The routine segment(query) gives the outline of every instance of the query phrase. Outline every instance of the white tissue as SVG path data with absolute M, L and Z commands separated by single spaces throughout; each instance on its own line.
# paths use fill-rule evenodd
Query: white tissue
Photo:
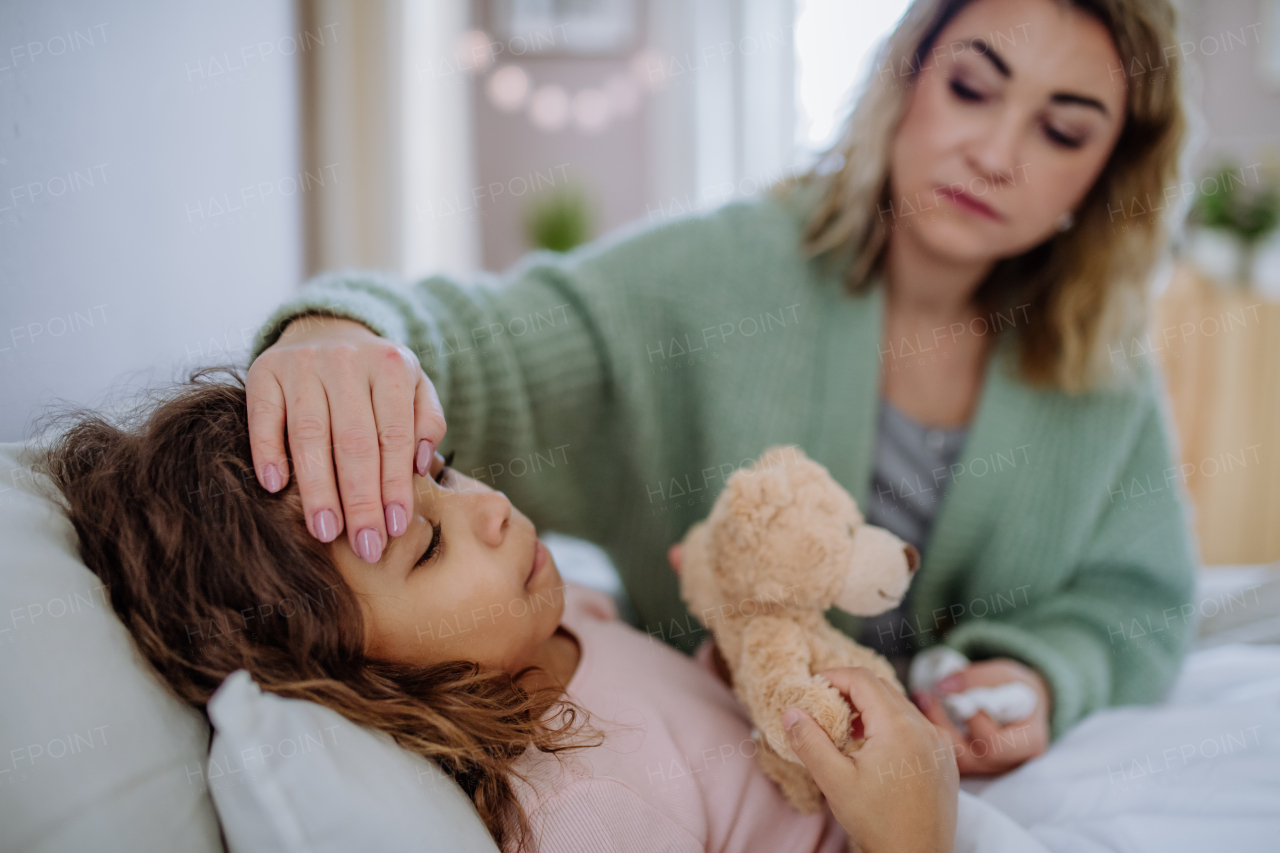
M 952 694 L 943 698 L 943 703 L 951 717 L 967 721 L 980 711 L 985 711 L 999 726 L 1025 719 L 1033 714 L 1039 699 L 1034 689 L 1024 683 L 1015 681 L 992 687 L 975 687 L 958 694 Z
M 974 687 L 960 693 L 946 694 L 940 699 L 949 717 L 963 732 L 967 733 L 967 721 L 980 711 L 985 711 L 998 726 L 1025 719 L 1033 713 L 1038 703 L 1038 697 L 1034 689 L 1025 683 L 1015 681 L 993 687 Z M 930 693 L 938 681 L 967 667 L 970 662 L 963 654 L 944 646 L 938 646 L 918 654 L 911 662 L 908 681 L 911 693 Z
M 967 667 L 970 662 L 967 657 L 951 648 L 939 645 L 922 652 L 912 659 L 909 671 L 909 688 L 911 693 L 929 693 L 938 681 Z

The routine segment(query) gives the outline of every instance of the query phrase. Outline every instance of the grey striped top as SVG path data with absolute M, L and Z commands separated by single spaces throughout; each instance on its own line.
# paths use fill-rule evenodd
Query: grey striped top
M 968 430 L 964 428 L 945 430 L 929 428 L 912 419 L 881 398 L 879 402 L 871 494 L 867 506 L 861 508 L 867 522 L 889 530 L 924 554 L 934 518 L 952 477 L 951 471 L 964 445 Z M 885 655 L 901 669 L 910 657 L 910 643 L 900 630 L 911 595 L 911 591 L 898 607 L 880 616 L 863 620 L 859 642 Z

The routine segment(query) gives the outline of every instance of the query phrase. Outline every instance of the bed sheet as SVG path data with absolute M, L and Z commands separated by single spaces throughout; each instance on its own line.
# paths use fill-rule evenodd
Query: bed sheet
M 1044 756 L 984 786 L 966 783 L 966 789 L 1014 820 L 1053 853 L 1229 850 L 1235 853 L 1280 849 L 1280 646 L 1228 645 L 1191 653 L 1167 701 L 1153 706 L 1114 708 L 1095 713 L 1063 737 Z

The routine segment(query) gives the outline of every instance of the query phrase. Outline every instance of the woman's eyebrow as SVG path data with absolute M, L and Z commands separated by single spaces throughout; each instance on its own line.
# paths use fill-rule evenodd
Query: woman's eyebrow
M 974 37 L 966 43 L 975 53 L 988 59 L 1002 76 L 1009 80 L 1013 75 L 1008 65 L 996 50 L 989 45 L 982 37 Z M 1110 117 L 1109 112 L 1104 104 L 1095 98 L 1075 93 L 1065 92 L 1058 92 L 1051 95 L 1050 100 L 1055 103 L 1080 105 L 1094 108 L 1098 110 L 1105 116 Z
M 1110 117 L 1109 112 L 1104 104 L 1094 98 L 1073 93 L 1058 92 L 1051 95 L 1050 100 L 1055 103 L 1061 103 L 1081 105 L 1095 108 L 1101 112 L 1104 116 Z
M 1007 79 L 1012 77 L 1012 72 L 1007 64 L 997 51 L 993 48 L 982 37 L 974 37 L 966 43 L 976 54 L 986 57 L 1000 74 Z

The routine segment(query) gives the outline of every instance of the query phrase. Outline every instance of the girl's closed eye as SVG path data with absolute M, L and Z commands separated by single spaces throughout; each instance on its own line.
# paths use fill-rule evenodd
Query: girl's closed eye
M 427 548 L 417 562 L 415 566 L 422 566 L 438 558 L 442 548 L 442 525 L 438 522 L 432 522 L 432 538 Z M 451 469 L 450 465 L 455 453 L 451 450 L 444 460 L 444 464 L 438 474 L 433 478 L 437 484 L 445 485 L 446 478 Z
M 443 464 L 439 473 L 433 478 L 437 484 L 443 485 L 447 474 L 451 469 L 451 463 L 456 451 L 452 450 L 443 458 Z
M 432 536 L 431 541 L 427 548 L 417 562 L 415 566 L 422 566 L 431 562 L 438 558 L 442 549 L 442 528 L 440 522 L 432 522 Z

